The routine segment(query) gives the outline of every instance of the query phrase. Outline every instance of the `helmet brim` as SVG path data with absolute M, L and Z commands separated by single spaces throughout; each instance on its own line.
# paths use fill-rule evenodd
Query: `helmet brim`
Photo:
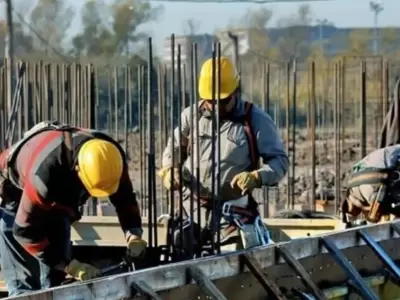
M 101 189 L 95 188 L 88 189 L 89 194 L 93 197 L 100 198 L 104 197 L 108 197 L 112 195 L 117 192 L 119 185 L 119 181 L 118 183 L 105 189 Z

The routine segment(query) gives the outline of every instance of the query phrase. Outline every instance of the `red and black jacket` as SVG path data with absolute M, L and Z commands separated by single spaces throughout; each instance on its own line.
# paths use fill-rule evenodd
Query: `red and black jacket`
M 79 179 L 75 170 L 76 157 L 80 147 L 87 141 L 94 138 L 106 139 L 118 146 L 125 159 L 125 153 L 118 144 L 105 134 L 75 129 L 70 134 L 71 139 L 72 161 L 66 161 L 65 148 L 65 136 L 62 130 L 49 130 L 38 133 L 21 146 L 11 163 L 11 168 L 21 190 L 20 199 L 12 199 L 17 202 L 16 217 L 13 231 L 16 238 L 29 253 L 43 259 L 45 263 L 56 266 L 66 264 L 71 259 L 69 250 L 64 247 L 70 243 L 70 223 L 80 218 L 79 207 L 85 203 L 90 196 Z M 141 217 L 132 184 L 128 172 L 127 160 L 124 160 L 124 169 L 118 190 L 109 200 L 114 205 L 122 228 L 127 237 L 131 234 L 141 235 Z M 0 168 L 5 167 L 7 156 L 7 149 L 0 157 Z M 64 220 L 68 221 L 67 227 Z

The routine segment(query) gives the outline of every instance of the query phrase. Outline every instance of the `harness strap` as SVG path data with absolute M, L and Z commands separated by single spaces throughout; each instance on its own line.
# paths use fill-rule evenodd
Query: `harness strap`
M 227 236 L 237 229 L 242 227 L 242 226 L 251 222 L 258 216 L 258 212 L 251 209 L 233 205 L 229 205 L 225 212 L 223 207 L 223 215 L 239 215 L 240 217 L 235 219 L 234 221 L 229 224 L 229 226 L 224 229 L 223 232 L 224 235 Z M 207 208 L 209 205 L 209 201 L 206 199 L 200 199 L 200 204 L 205 207 Z M 255 201 L 250 198 L 249 197 L 249 201 Z
M 68 165 L 72 166 L 73 160 L 73 148 L 72 139 L 72 135 L 70 131 L 63 131 L 63 145 L 65 150 L 66 150 L 64 155 L 65 159 L 68 164 Z
M 256 137 L 254 133 L 253 129 L 251 125 L 252 113 L 253 103 L 252 103 L 245 101 L 245 110 L 243 126 L 246 134 L 246 137 L 248 141 L 250 157 L 251 162 L 252 170 L 256 170 L 258 168 L 259 162 L 259 157 L 260 157 L 256 141 Z
M 393 168 L 383 169 L 370 168 L 366 168 L 366 169 L 356 172 L 350 175 L 347 181 L 346 188 L 347 186 L 347 194 L 344 200 L 341 205 L 342 214 L 342 218 L 344 222 L 348 222 L 347 214 L 352 214 L 349 209 L 348 196 L 349 198 L 350 189 L 364 185 L 378 185 L 379 189 L 375 199 L 370 199 L 373 200 L 368 208 L 366 218 L 372 222 L 376 222 L 380 219 L 383 214 L 387 214 L 387 212 L 383 211 L 385 206 L 386 206 L 385 202 L 387 198 L 389 184 L 393 185 L 400 180 L 400 175 L 399 171 Z M 359 209 L 363 210 L 362 208 Z
M 388 183 L 388 181 L 392 179 L 397 179 L 393 176 L 399 176 L 394 170 L 390 169 L 367 169 L 354 173 L 350 175 L 347 181 L 346 187 L 351 188 L 367 184 L 384 184 Z
M 244 225 L 245 224 L 249 223 L 251 220 L 251 219 L 247 217 L 243 217 L 238 219 L 237 219 L 227 227 L 223 230 L 223 234 L 224 236 L 228 236 L 232 233 L 237 229 Z

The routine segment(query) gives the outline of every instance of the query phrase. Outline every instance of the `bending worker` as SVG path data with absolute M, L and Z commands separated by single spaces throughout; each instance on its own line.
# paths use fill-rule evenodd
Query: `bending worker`
M 141 217 L 133 188 L 129 176 L 124 152 L 115 140 L 102 133 L 49 122 L 42 122 L 33 127 L 22 139 L 0 155 L 0 167 L 2 174 L 0 188 L 1 197 L 0 240 L 0 263 L 10 297 L 26 292 L 53 287 L 60 284 L 68 274 L 80 281 L 94 278 L 101 273 L 96 267 L 71 258 L 70 225 L 81 218 L 79 209 L 90 196 L 99 198 L 108 197 L 114 206 L 127 241 L 128 253 L 133 257 L 141 256 L 147 244 L 141 239 L 142 231 Z
M 210 223 L 207 217 L 212 206 L 211 199 L 219 199 L 221 204 L 219 208 L 220 216 L 214 222 L 219 223 L 222 217 L 228 223 L 226 227 L 221 229 L 222 242 L 236 229 L 240 229 L 241 238 L 237 246 L 247 248 L 264 244 L 263 238 L 257 235 L 256 225 L 265 229 L 263 224 L 259 224 L 260 220 L 256 202 L 251 195 L 252 189 L 277 185 L 285 175 L 288 167 L 288 158 L 276 127 L 269 115 L 255 105 L 244 101 L 240 98 L 239 83 L 239 76 L 234 66 L 228 58 L 221 56 L 219 65 L 221 77 L 219 89 L 219 95 L 213 95 L 213 64 L 212 59 L 208 59 L 203 65 L 200 72 L 198 84 L 199 102 L 198 135 L 195 128 L 190 128 L 190 107 L 184 109 L 181 115 L 181 132 L 175 127 L 174 134 L 174 151 L 177 159 L 180 147 L 186 159 L 182 168 L 183 179 L 180 180 L 178 161 L 172 161 L 171 144 L 171 137 L 163 153 L 162 169 L 158 173 L 167 189 L 179 189 L 180 181 L 185 184 L 193 178 L 197 182 L 189 187 L 185 186 L 184 205 L 186 218 L 190 218 L 190 193 L 200 196 L 201 208 L 201 226 L 204 230 Z M 212 132 L 212 115 L 213 99 L 219 99 L 220 135 L 220 181 L 219 194 L 212 195 L 212 173 L 214 169 L 211 146 L 216 139 Z M 190 168 L 192 158 L 194 167 L 200 166 L 200 177 L 196 179 L 196 171 Z M 190 147 L 190 134 L 194 135 L 194 146 Z M 195 211 L 193 223 L 198 225 Z M 198 181 L 201 189 L 196 190 Z M 257 164 L 262 158 L 262 165 Z M 197 210 L 195 198 L 194 209 Z M 174 181 L 170 180 L 173 174 Z M 185 237 L 184 241 L 191 240 Z M 204 243 L 196 240 L 195 243 Z M 179 237 L 175 244 L 179 243 Z M 186 234 L 192 231 L 188 230 Z
M 347 187 L 346 196 L 341 206 L 343 221 L 349 225 L 349 218 L 356 219 L 361 216 L 367 221 L 371 223 L 377 223 L 383 220 L 388 220 L 391 215 L 396 217 L 400 216 L 400 171 L 399 167 L 400 157 L 400 145 L 395 145 L 373 151 L 352 167 L 352 170 L 347 180 L 346 189 Z

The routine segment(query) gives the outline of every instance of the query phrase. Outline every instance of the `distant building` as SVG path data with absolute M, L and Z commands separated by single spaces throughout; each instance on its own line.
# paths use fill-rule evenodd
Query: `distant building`
M 239 55 L 246 55 L 250 49 L 252 45 L 251 30 L 247 29 L 236 29 L 238 30 L 224 31 L 217 31 L 216 35 L 221 43 L 221 50 L 222 54 L 228 56 L 233 57 L 234 53 L 234 50 L 232 41 L 229 37 L 229 32 L 237 36 L 238 37 L 238 41 L 239 49 L 238 48 Z
M 175 65 L 177 59 L 178 45 L 180 45 L 181 51 L 181 60 L 182 64 L 186 64 L 190 61 L 191 49 L 191 45 L 196 42 L 197 46 L 197 50 L 199 63 L 201 64 L 204 60 L 212 55 L 212 45 L 215 40 L 216 42 L 216 37 L 212 35 L 208 34 L 198 34 L 200 35 L 186 36 L 175 36 Z M 172 50 L 170 37 L 164 40 L 163 59 L 164 63 L 168 66 L 171 66 L 172 62 L 172 55 L 171 50 Z

